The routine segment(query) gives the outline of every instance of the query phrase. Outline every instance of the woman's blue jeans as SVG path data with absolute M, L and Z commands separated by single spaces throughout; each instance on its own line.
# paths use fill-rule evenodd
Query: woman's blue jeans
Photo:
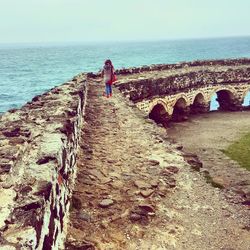
M 108 96 L 112 95 L 112 88 L 111 84 L 106 83 L 105 85 L 106 93 L 107 97 Z

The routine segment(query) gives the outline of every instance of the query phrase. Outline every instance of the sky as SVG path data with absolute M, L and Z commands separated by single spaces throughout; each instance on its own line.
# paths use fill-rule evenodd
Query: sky
M 135 0 L 0 0 L 0 43 L 35 43 L 58 42 L 120 41 L 135 40 L 154 40 L 219 37 L 246 36 L 250 36 L 250 0 Z

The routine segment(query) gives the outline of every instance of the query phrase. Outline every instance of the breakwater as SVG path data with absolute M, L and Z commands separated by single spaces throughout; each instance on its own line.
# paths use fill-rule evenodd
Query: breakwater
M 76 160 L 80 134 L 86 102 L 87 90 L 85 75 L 80 75 L 68 82 L 42 95 L 34 97 L 32 101 L 28 103 L 18 110 L 12 110 L 6 113 L 1 117 L 0 134 L 0 211 L 0 249 L 57 249 L 63 247 L 67 224 L 71 193 L 76 173 Z
M 99 81 L 101 94 L 103 88 L 100 77 L 100 73 L 81 73 L 70 81 L 43 94 L 34 98 L 20 109 L 11 110 L 1 116 L 0 133 L 0 194 L 1 198 L 0 207 L 0 246 L 4 249 L 63 249 L 66 235 L 70 203 L 77 170 L 76 162 L 81 130 L 84 125 L 85 113 L 85 106 L 88 98 L 88 81 Z M 197 111 L 207 112 L 207 104 L 210 100 L 210 93 L 219 93 L 220 104 L 222 109 L 237 110 L 240 106 L 245 94 L 250 89 L 250 59 L 239 59 L 237 60 L 226 60 L 187 62 L 177 64 L 144 66 L 139 68 L 121 69 L 116 71 L 119 80 L 116 85 L 118 90 L 148 116 L 158 121 L 174 114 L 186 116 L 192 107 Z

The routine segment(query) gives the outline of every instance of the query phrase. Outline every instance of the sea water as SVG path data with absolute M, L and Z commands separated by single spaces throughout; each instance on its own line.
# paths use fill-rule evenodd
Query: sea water
M 190 40 L 139 42 L 98 42 L 92 43 L 52 44 L 4 44 L 0 45 L 0 113 L 12 108 L 19 108 L 33 97 L 65 82 L 80 72 L 99 71 L 102 66 L 105 59 L 110 58 L 116 68 L 128 67 L 146 65 L 164 63 L 175 63 L 183 61 L 187 61 L 209 59 L 216 59 L 235 58 L 250 57 L 250 37 L 242 37 L 240 38 L 200 39 Z M 250 99 L 250 92 L 244 100 L 244 105 L 249 105 Z M 216 105 L 215 96 L 213 99 L 211 109 L 216 109 Z

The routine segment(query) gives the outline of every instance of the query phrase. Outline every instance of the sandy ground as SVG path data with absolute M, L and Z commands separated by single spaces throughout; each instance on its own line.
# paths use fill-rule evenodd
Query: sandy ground
M 201 152 L 205 149 L 223 149 L 239 138 L 240 138 L 243 133 L 250 132 L 250 111 L 244 111 L 240 112 L 212 112 L 191 117 L 188 121 L 180 123 L 174 123 L 171 127 L 167 129 L 167 133 L 170 137 L 183 144 L 186 149 L 192 152 Z
M 140 112 L 132 105 L 127 105 L 122 97 L 117 92 L 110 100 L 101 96 L 102 90 L 99 83 L 90 83 L 90 87 L 86 115 L 86 121 L 82 133 L 81 148 L 79 153 L 77 182 L 75 187 L 68 230 L 66 249 L 74 250 L 78 249 L 129 250 L 153 250 L 157 249 L 204 250 L 216 249 L 233 250 L 250 250 L 249 212 L 238 204 L 232 204 L 227 201 L 221 191 L 208 184 L 200 173 L 194 170 L 183 160 L 182 153 L 176 150 L 166 139 L 166 130 L 143 118 Z
M 240 198 L 247 200 L 250 200 L 250 172 L 240 167 L 237 162 L 233 161 L 223 154 L 221 150 L 226 148 L 233 142 L 240 138 L 245 133 L 250 132 L 250 111 L 243 111 L 241 112 L 213 112 L 196 116 L 194 116 L 188 121 L 181 123 L 176 123 L 166 130 L 169 137 L 183 146 L 186 152 L 197 154 L 203 165 L 203 170 L 207 170 L 213 179 L 227 190 L 234 191 L 234 193 L 238 194 L 238 197 L 230 197 L 229 193 L 225 194 L 236 201 Z

